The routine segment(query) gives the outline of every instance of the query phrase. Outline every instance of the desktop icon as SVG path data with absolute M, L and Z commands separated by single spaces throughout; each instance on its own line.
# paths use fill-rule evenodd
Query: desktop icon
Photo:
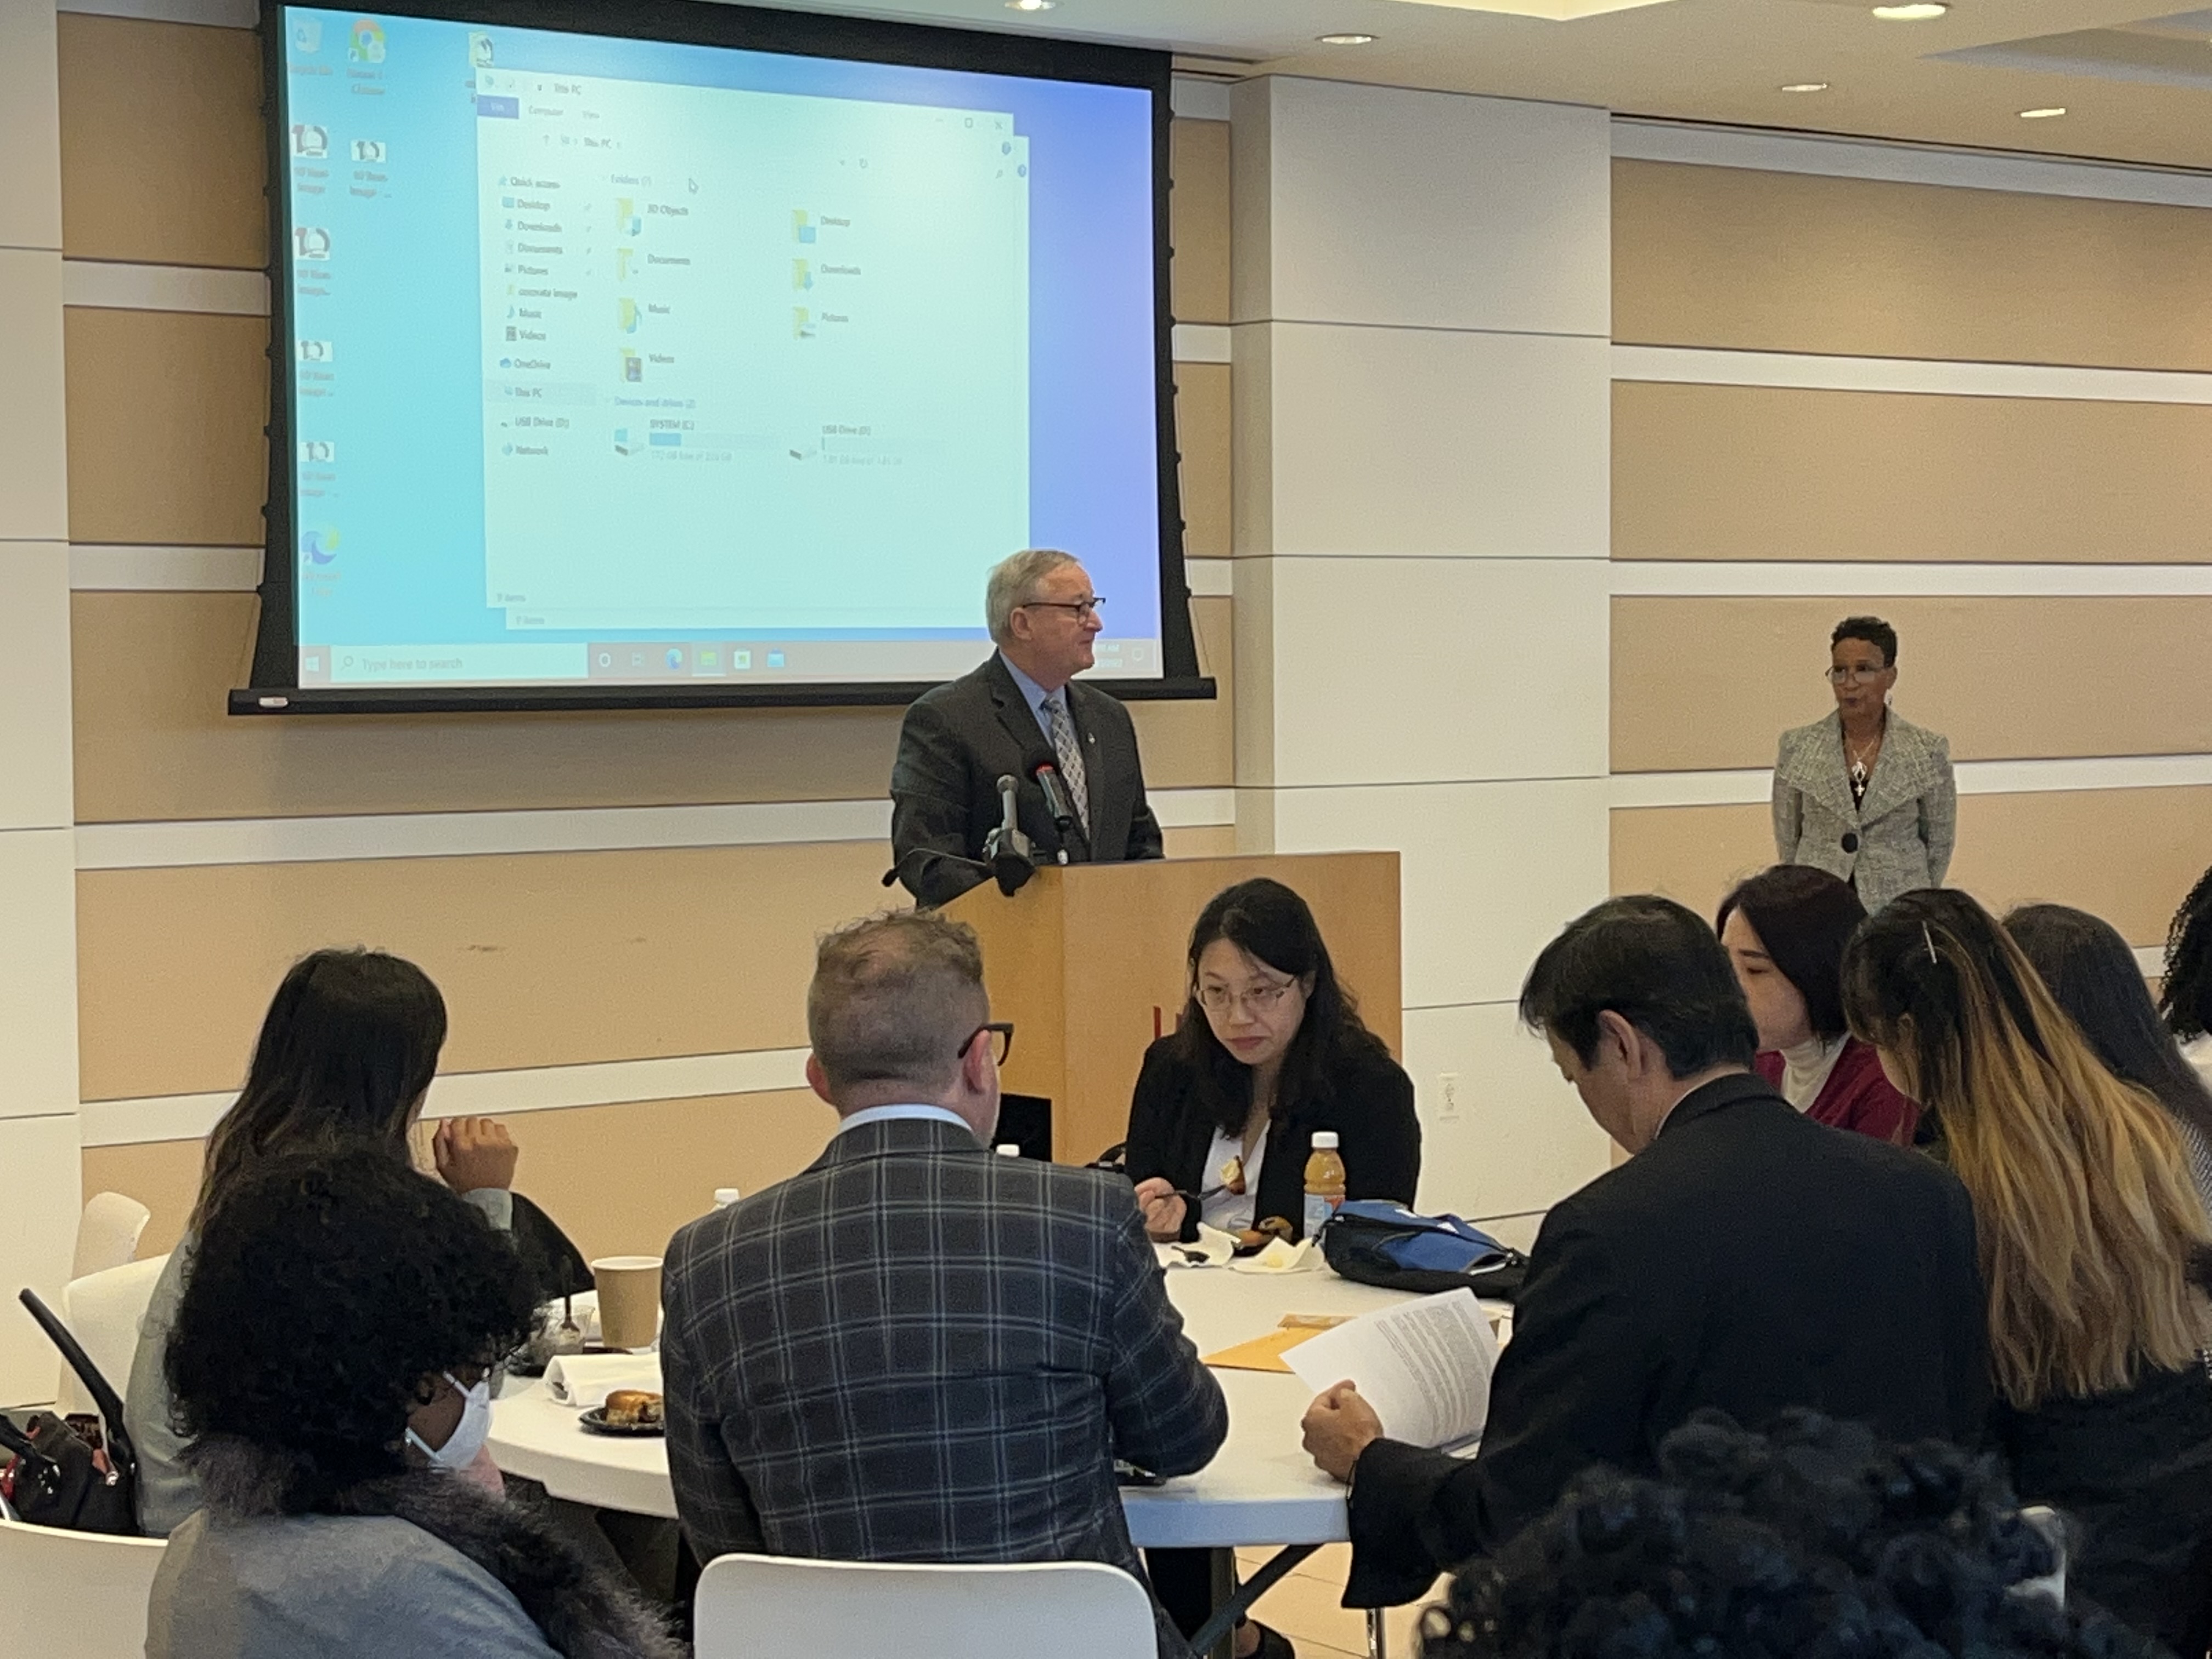
M 334 343 L 325 340 L 301 339 L 297 343 L 297 353 L 299 361 L 304 363 L 328 363 L 334 361 Z
M 325 440 L 302 441 L 300 446 L 301 459 L 303 465 L 335 465 L 335 442 Z
M 621 331 L 626 334 L 634 334 L 637 331 L 640 312 L 635 300 L 625 297 L 618 299 L 618 320 Z
M 381 64 L 386 59 L 386 35 L 380 25 L 370 19 L 358 19 L 352 26 L 348 49 L 348 57 L 350 61 L 364 64 Z
M 733 671 L 750 671 L 751 665 L 751 653 L 750 650 L 732 650 L 731 653 L 731 665 Z
M 295 156 L 308 159 L 322 159 L 327 155 L 328 137 L 326 130 L 317 124 L 294 124 L 289 130 L 292 153 Z
M 720 647 L 714 645 L 701 645 L 694 647 L 694 672 L 697 674 L 720 674 L 722 671 Z
M 301 260 L 322 260 L 331 258 L 331 246 L 330 234 L 326 229 L 313 227 L 303 227 L 294 229 L 294 237 L 295 258 Z
M 631 272 L 631 265 L 635 258 L 635 249 L 619 247 L 615 250 L 617 281 L 627 281 Z
M 618 198 L 616 204 L 617 234 L 629 236 L 636 236 L 641 233 L 641 220 L 636 213 L 634 198 Z
M 684 666 L 684 653 L 681 647 L 672 647 L 666 651 L 665 659 L 666 666 L 670 672 L 681 672 Z
M 332 527 L 315 527 L 303 531 L 301 540 L 302 553 L 312 565 L 326 566 L 335 562 L 337 556 L 341 533 Z
M 314 18 L 304 18 L 295 21 L 291 38 L 294 50 L 304 55 L 319 53 L 321 43 L 321 21 Z
M 794 240 L 802 244 L 811 244 L 817 240 L 817 228 L 810 214 L 805 210 L 794 210 L 793 214 Z
M 481 32 L 472 32 L 470 36 L 470 61 L 475 68 L 489 68 L 494 64 L 494 50 L 491 36 Z
M 386 141 L 370 139 L 358 139 L 351 142 L 350 150 L 351 159 L 357 163 L 382 164 L 388 161 L 388 149 Z
M 629 428 L 616 428 L 613 436 L 615 452 L 620 456 L 629 456 L 642 453 L 645 446 L 632 441 Z
M 811 319 L 810 309 L 804 307 L 793 307 L 793 338 L 810 339 L 816 337 L 817 331 Z
M 623 380 L 627 383 L 639 383 L 642 381 L 643 360 L 635 352 L 624 349 L 621 354 Z
M 767 666 L 772 669 L 780 669 L 785 666 L 785 653 L 781 651 L 771 651 L 767 653 Z
M 795 291 L 811 290 L 814 284 L 811 262 L 804 258 L 795 258 L 793 262 L 793 287 Z

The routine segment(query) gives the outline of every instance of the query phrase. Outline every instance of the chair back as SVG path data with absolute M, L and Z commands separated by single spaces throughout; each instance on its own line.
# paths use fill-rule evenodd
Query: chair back
M 1157 1659 L 1158 1641 L 1151 1599 L 1138 1580 L 1117 1568 L 1091 1562 L 975 1565 L 857 1563 L 733 1554 L 709 1562 L 699 1580 L 695 1607 L 695 1659 L 783 1659 L 798 1649 L 816 1659 L 976 1659 L 976 1655 L 1079 1652 L 1087 1659 Z
M 64 1291 L 62 1316 L 88 1355 L 119 1397 L 125 1395 L 137 1346 L 139 1329 L 168 1257 L 165 1256 L 135 1261 L 72 1280 Z M 93 1412 L 97 1408 L 89 1391 L 64 1365 L 58 1408 L 63 1414 Z
M 103 1190 L 86 1203 L 77 1231 L 71 1279 L 80 1279 L 133 1261 L 139 1241 L 151 1213 L 143 1203 L 119 1194 Z
M 33 1656 L 39 1659 L 143 1659 L 146 1644 L 149 1595 L 167 1540 L 70 1531 L 0 1518 L 0 1654 Z

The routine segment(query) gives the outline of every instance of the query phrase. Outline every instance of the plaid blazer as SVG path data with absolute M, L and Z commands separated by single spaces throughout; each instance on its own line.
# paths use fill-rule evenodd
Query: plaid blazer
M 1905 891 L 1942 884 L 1955 840 L 1956 792 L 1946 738 L 1892 714 L 1863 802 L 1853 804 L 1838 713 L 1821 720 L 1782 733 L 1772 785 L 1772 812 L 1778 857 L 1784 863 L 1810 865 L 1851 881 L 1870 915 Z
M 1008 1562 L 1091 1559 L 1139 1571 L 1111 1465 L 1114 1455 L 1164 1474 L 1188 1474 L 1206 1464 L 1226 1437 L 1227 1411 L 1220 1389 L 1182 1330 L 1127 1181 L 1115 1175 L 995 1156 L 963 1130 L 935 1120 L 892 1120 L 839 1133 L 807 1171 L 683 1228 L 666 1252 L 662 1346 L 670 1465 L 680 1518 L 701 1560 L 733 1551 L 854 1560 Z M 1162 1650 L 1184 1650 L 1168 1627 Z

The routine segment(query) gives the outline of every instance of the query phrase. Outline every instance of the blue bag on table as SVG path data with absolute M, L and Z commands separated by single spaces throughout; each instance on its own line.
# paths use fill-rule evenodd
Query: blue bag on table
M 1325 1260 L 1341 1278 L 1387 1288 L 1426 1294 L 1469 1287 L 1479 1296 L 1511 1302 L 1521 1286 L 1528 1264 L 1524 1255 L 1454 1215 L 1426 1216 L 1391 1200 L 1352 1200 L 1343 1203 L 1321 1231 L 1320 1243 Z

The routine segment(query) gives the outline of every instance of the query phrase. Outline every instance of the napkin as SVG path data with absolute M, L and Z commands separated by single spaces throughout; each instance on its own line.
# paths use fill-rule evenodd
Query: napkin
M 1233 1261 L 1230 1265 L 1235 1271 L 1266 1273 L 1287 1273 L 1312 1270 L 1322 1266 L 1322 1255 L 1315 1240 L 1304 1240 L 1293 1246 L 1277 1237 L 1255 1255 Z
M 603 1407 L 610 1393 L 623 1389 L 639 1389 L 659 1393 L 664 1389 L 659 1356 L 652 1354 L 606 1353 L 555 1357 L 548 1364 L 544 1379 L 549 1394 L 558 1403 L 580 1408 Z

